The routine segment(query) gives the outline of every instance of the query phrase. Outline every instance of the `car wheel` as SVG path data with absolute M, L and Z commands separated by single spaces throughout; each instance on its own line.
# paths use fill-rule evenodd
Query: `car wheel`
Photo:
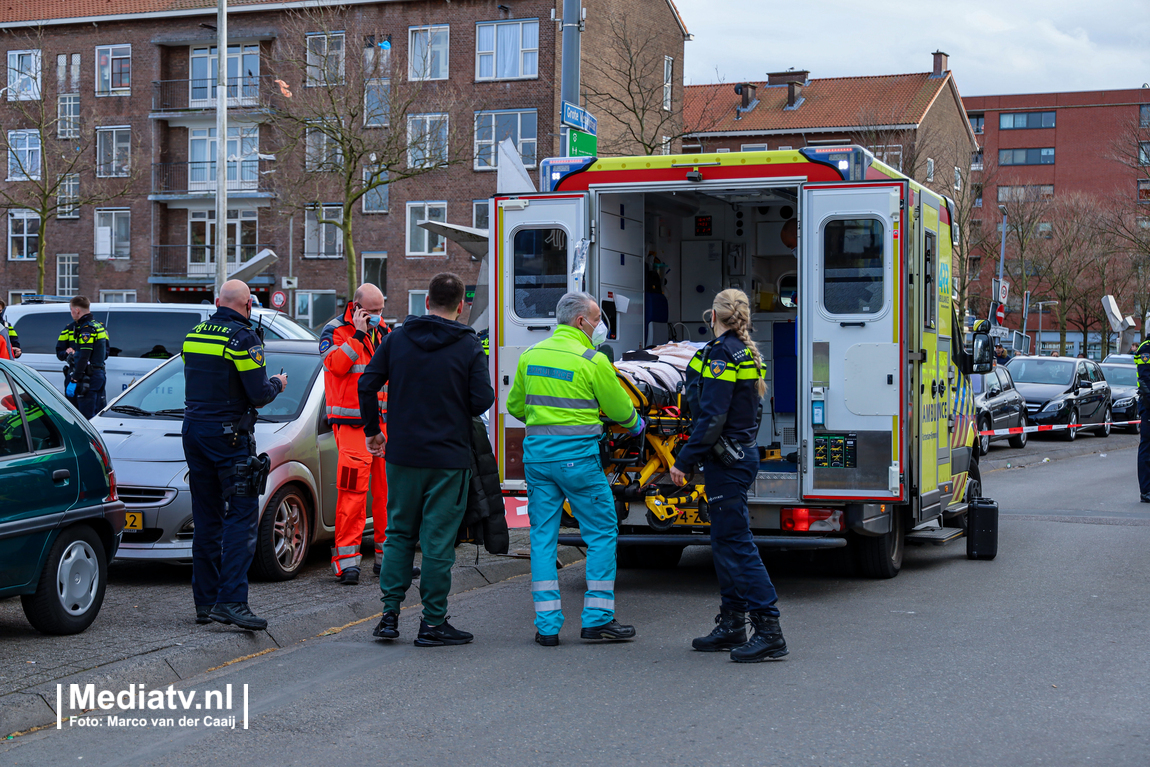
M 1012 448 L 1019 449 L 1025 448 L 1028 439 L 1028 435 L 1025 431 L 1021 433 L 1010 437 L 1009 443 Z M 1025 413 L 1020 416 L 1019 426 L 1025 429 L 1027 426 L 1027 419 Z
M 93 622 L 100 610 L 104 596 L 107 578 L 107 561 L 103 544 L 94 530 L 83 525 L 67 528 L 62 531 L 50 550 L 34 594 L 21 596 L 22 606 L 28 621 L 41 633 L 54 635 L 67 635 L 81 633 Z
M 903 510 L 896 506 L 891 511 L 891 532 L 880 536 L 869 536 L 853 535 L 851 543 L 858 568 L 865 577 L 876 579 L 887 579 L 895 577 L 901 569 L 905 544 L 905 523 Z
M 979 455 L 983 456 L 988 455 L 991 438 L 989 435 L 982 435 L 980 434 L 978 438 L 978 445 Z M 979 420 L 978 428 L 980 432 L 991 431 L 991 424 L 988 418 L 985 417 Z
M 265 509 L 258 528 L 257 548 L 253 562 L 253 568 L 259 576 L 267 580 L 282 581 L 294 578 L 306 560 L 311 538 L 309 504 L 303 492 L 293 484 L 282 488 L 274 494 Z
M 1062 432 L 1063 441 L 1072 442 L 1076 440 L 1078 429 L 1071 427 Z M 1069 417 L 1068 424 L 1078 424 L 1078 411 L 1075 409 L 1071 409 Z
M 1112 429 L 1111 422 L 1113 420 L 1112 415 L 1112 409 L 1108 406 L 1105 411 L 1103 423 L 1102 424 L 1097 432 L 1098 436 L 1104 438 L 1108 437 L 1110 434 Z

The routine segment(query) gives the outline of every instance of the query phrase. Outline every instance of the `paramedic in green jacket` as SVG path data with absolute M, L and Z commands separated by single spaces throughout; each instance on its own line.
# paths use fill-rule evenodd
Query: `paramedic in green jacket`
M 587 548 L 586 589 L 582 614 L 581 639 L 631 640 L 636 634 L 634 626 L 622 625 L 614 617 L 614 587 L 618 525 L 612 493 L 604 474 L 599 455 L 599 440 L 603 430 L 600 412 L 635 435 L 640 434 L 644 423 L 618 380 L 612 363 L 594 348 L 605 341 L 608 331 L 594 298 L 585 292 L 565 293 L 556 306 L 557 327 L 554 335 L 522 353 L 507 404 L 508 412 L 526 424 L 523 446 L 531 540 L 532 593 L 536 616 L 536 642 L 544 646 L 556 646 L 563 621 L 556 563 L 558 537 L 564 500 L 568 500 Z

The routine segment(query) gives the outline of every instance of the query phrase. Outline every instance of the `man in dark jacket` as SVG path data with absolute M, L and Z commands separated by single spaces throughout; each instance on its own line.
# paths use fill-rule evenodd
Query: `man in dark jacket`
M 389 402 L 386 445 L 386 475 L 389 488 L 387 537 L 383 550 L 383 565 L 380 581 L 384 611 L 374 637 L 398 638 L 398 613 L 405 594 L 411 584 L 415 545 L 422 548 L 422 573 L 419 585 L 424 614 L 415 645 L 425 647 L 468 643 L 474 635 L 456 629 L 446 622 L 447 599 L 455 557 L 454 545 L 468 499 L 471 459 L 471 419 L 490 409 L 495 400 L 486 357 L 473 329 L 457 321 L 464 308 L 464 284 L 456 274 L 440 273 L 431 280 L 426 301 L 427 316 L 407 316 L 402 326 L 384 338 L 359 380 L 358 389 L 367 447 L 374 455 L 384 455 L 385 440 L 378 425 L 378 392 L 387 384 Z

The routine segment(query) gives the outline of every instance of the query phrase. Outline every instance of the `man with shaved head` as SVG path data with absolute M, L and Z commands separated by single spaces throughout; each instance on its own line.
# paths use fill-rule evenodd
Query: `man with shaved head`
M 266 482 L 267 456 L 256 457 L 254 430 L 258 408 L 270 403 L 287 387 L 286 375 L 267 376 L 262 339 L 251 326 L 252 299 L 248 285 L 234 279 L 223 284 L 216 302 L 218 311 L 188 334 L 181 350 L 185 371 L 185 408 L 182 432 L 185 455 L 188 465 L 194 527 L 192 584 L 198 623 L 220 622 L 249 630 L 266 629 L 267 621 L 253 614 L 249 607 L 247 573 L 254 554 L 259 516 L 259 497 Z

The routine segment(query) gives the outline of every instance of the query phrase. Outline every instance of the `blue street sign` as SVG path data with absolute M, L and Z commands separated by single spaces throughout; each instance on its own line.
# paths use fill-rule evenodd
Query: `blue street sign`
M 568 102 L 562 102 L 562 123 L 592 135 L 596 135 L 597 131 L 597 120 L 587 111 L 575 105 Z

